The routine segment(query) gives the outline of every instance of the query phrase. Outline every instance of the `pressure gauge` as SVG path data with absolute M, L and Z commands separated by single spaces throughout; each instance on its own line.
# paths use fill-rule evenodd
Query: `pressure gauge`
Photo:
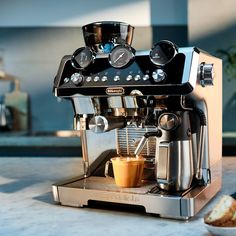
M 82 69 L 88 67 L 94 60 L 95 56 L 94 54 L 89 47 L 84 47 L 77 49 L 73 54 L 71 60 L 71 62 L 72 66 L 78 69 Z
M 173 43 L 169 41 L 165 40 L 163 40 L 155 44 L 151 50 L 149 55 L 152 62 L 154 64 L 158 66 L 163 66 L 166 64 L 167 64 L 174 58 L 178 51 L 177 50 L 177 46 Z
M 119 45 L 115 47 L 114 47 L 110 53 L 109 56 L 109 63 L 115 68 L 121 68 L 127 66 L 134 58 L 134 51 L 130 46 L 126 45 Z

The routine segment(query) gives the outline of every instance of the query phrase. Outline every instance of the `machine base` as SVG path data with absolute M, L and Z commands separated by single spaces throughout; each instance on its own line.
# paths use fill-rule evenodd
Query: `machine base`
M 116 186 L 113 178 L 108 178 L 96 176 L 91 176 L 87 178 L 80 177 L 52 185 L 54 200 L 62 205 L 77 207 L 89 206 L 91 201 L 103 202 L 108 203 L 125 204 L 135 206 L 141 206 L 145 208 L 146 213 L 158 214 L 160 217 L 181 219 L 186 220 L 195 215 L 214 197 L 221 187 L 221 178 L 215 178 L 214 181 L 206 186 L 198 186 L 187 191 L 179 193 L 169 193 L 161 190 L 157 187 L 156 182 L 145 182 L 141 187 L 135 188 L 121 188 Z

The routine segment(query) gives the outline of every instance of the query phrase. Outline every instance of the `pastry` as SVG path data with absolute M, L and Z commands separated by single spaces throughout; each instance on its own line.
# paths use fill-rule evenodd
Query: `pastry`
M 236 200 L 230 196 L 228 195 L 223 195 L 221 199 L 220 200 L 210 212 L 204 217 L 204 221 L 205 223 L 210 225 L 217 226 L 229 227 L 234 226 L 236 227 Z

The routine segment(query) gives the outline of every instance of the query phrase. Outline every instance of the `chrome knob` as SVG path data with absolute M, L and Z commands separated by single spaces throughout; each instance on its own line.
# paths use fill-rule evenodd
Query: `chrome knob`
M 98 82 L 100 80 L 99 76 L 95 76 L 94 78 L 94 82 Z
M 213 85 L 214 73 L 214 68 L 213 64 L 209 64 L 201 63 L 199 72 L 200 79 L 200 83 L 203 87 L 207 86 L 211 86 Z
M 64 78 L 64 83 L 67 83 L 71 80 L 67 77 Z
M 113 80 L 116 82 L 120 80 L 120 77 L 116 75 Z
M 80 84 L 83 82 L 83 76 L 79 73 L 75 73 L 71 75 L 71 80 L 75 85 L 79 85 Z
M 168 131 L 176 129 L 179 125 L 180 124 L 180 120 L 178 116 L 176 114 L 172 113 L 163 113 L 159 118 L 158 124 L 159 122 L 159 127 L 164 130 Z
M 106 82 L 107 80 L 107 76 L 103 76 L 101 80 L 103 81 L 101 82 Z
M 135 81 L 139 81 L 141 78 L 141 76 L 140 75 L 136 75 L 134 78 Z
M 91 82 L 92 81 L 92 77 L 90 76 L 89 75 L 86 79 L 86 82 Z
M 149 79 L 149 75 L 147 74 L 146 73 L 143 77 L 144 82 L 145 81 Z
M 152 72 L 152 77 L 154 81 L 158 83 L 159 82 L 163 81 L 166 77 L 166 73 L 161 69 L 158 69 Z
M 133 79 L 132 75 L 128 75 L 126 78 L 127 81 L 129 81 Z
M 91 130 L 96 133 L 100 133 L 105 132 L 108 128 L 108 122 L 106 118 L 102 116 L 96 116 L 90 120 L 89 126 L 90 130 Z

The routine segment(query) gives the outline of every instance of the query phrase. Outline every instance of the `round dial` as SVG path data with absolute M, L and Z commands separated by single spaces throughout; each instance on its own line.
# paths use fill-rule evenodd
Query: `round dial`
M 163 40 L 154 45 L 150 52 L 149 57 L 150 55 L 150 59 L 155 65 L 162 66 L 163 66 L 168 63 L 174 58 L 177 53 L 177 46 L 173 43 L 169 41 L 165 40 Z
M 79 69 L 88 67 L 93 61 L 94 59 L 94 55 L 90 48 L 88 47 L 84 47 L 77 49 L 73 54 L 71 60 L 72 66 Z
M 119 45 L 115 47 L 114 47 L 110 53 L 109 56 L 109 62 L 111 65 L 112 66 L 116 68 L 121 68 L 127 65 L 131 62 L 134 57 L 134 55 L 133 51 L 131 47 L 126 45 Z

